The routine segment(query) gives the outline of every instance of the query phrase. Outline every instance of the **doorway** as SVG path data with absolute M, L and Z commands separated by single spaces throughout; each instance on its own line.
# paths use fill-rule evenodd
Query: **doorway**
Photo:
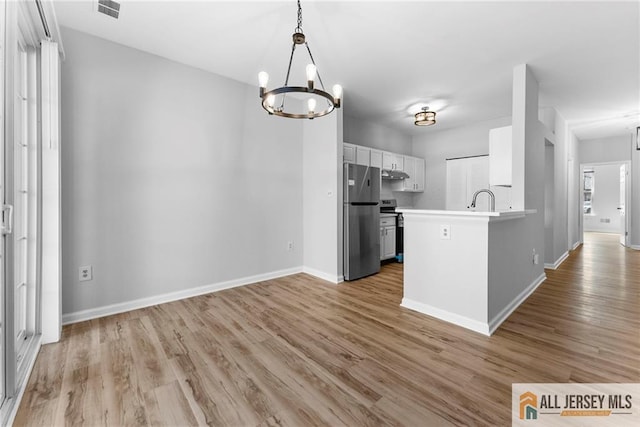
M 630 196 L 629 174 L 630 162 L 613 162 L 582 164 L 580 170 L 581 205 L 583 220 L 583 233 L 605 233 L 618 235 L 620 244 L 624 246 L 629 246 L 629 219 L 628 211 Z

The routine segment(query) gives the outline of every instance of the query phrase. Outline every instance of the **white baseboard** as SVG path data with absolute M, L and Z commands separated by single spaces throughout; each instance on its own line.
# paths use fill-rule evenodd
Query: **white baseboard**
M 631 245 L 630 248 L 634 250 L 640 250 L 640 245 Z
M 454 324 L 469 329 L 487 336 L 492 335 L 495 331 L 511 314 L 519 306 L 538 288 L 538 286 L 546 280 L 546 275 L 543 273 L 537 278 L 510 303 L 504 308 L 488 323 L 476 320 L 440 309 L 429 305 L 405 298 L 402 299 L 401 306 Z
M 489 326 L 487 323 L 479 321 L 444 310 L 429 305 L 405 298 L 402 298 L 401 306 L 445 321 L 474 331 L 489 336 L 490 334 Z
M 286 269 L 227 281 L 183 290 L 135 300 L 69 313 L 63 314 L 62 319 L 63 325 L 75 323 L 125 312 L 160 304 L 188 298 L 213 292 L 277 278 L 303 272 L 303 267 L 293 267 L 295 268 Z
M 489 335 L 493 334 L 498 327 L 536 290 L 546 279 L 546 275 L 543 273 L 536 279 L 505 307 L 489 322 Z
M 572 251 L 578 248 L 578 247 L 583 243 L 579 241 L 574 243 L 571 249 Z
M 334 284 L 338 284 L 344 280 L 343 276 L 334 275 L 318 270 L 309 267 L 303 266 L 302 268 L 302 272 L 313 276 L 329 282 Z
M 556 263 L 545 263 L 544 267 L 545 269 L 549 269 L 556 270 L 569 255 L 568 251 L 564 251 L 566 252 L 560 256 L 555 262 Z

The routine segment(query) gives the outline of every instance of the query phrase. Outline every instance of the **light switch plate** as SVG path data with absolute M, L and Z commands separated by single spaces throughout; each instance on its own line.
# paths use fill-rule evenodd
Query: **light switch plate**
M 443 240 L 450 240 L 451 238 L 451 230 L 450 225 L 440 225 L 440 238 Z

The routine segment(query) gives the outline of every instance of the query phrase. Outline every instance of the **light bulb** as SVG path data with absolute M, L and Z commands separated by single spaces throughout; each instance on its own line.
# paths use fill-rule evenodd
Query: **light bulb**
M 314 79 L 316 75 L 317 69 L 315 65 L 313 64 L 308 64 L 306 68 L 307 81 L 314 81 Z
M 309 113 L 313 113 L 315 109 L 316 105 L 316 101 L 314 98 L 310 98 L 309 100 L 308 98 L 308 107 Z
M 261 88 L 266 88 L 269 78 L 269 74 L 263 71 L 258 74 L 258 76 L 259 84 Z
M 266 101 L 268 106 L 271 107 L 274 105 L 275 99 L 275 95 L 271 94 L 267 96 Z
M 341 86 L 342 85 L 337 84 L 333 86 L 333 92 L 334 98 L 339 99 L 341 99 L 343 90 Z

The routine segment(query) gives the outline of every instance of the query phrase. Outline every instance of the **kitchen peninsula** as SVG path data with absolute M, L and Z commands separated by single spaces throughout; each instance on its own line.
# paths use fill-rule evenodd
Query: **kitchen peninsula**
M 519 304 L 527 298 L 545 278 L 544 272 L 526 287 L 517 286 L 518 279 L 534 271 L 539 258 L 535 248 L 514 250 L 520 246 L 510 243 L 516 241 L 526 241 L 526 235 L 531 232 L 526 225 L 525 216 L 536 214 L 536 210 L 493 212 L 400 209 L 405 218 L 404 266 L 404 284 L 402 306 L 490 336 Z

